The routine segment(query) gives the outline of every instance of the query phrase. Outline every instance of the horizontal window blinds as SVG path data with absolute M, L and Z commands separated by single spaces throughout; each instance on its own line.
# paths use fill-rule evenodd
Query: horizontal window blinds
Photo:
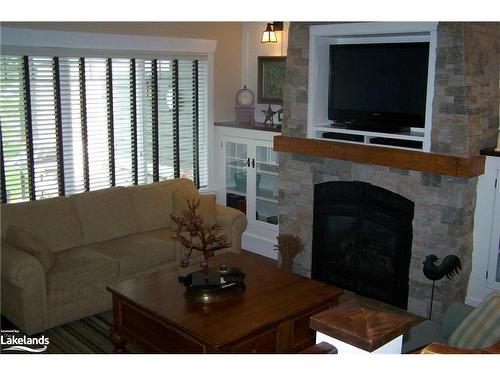
M 15 57 L 3 56 L 0 61 L 0 113 L 2 145 L 2 174 L 6 180 L 2 183 L 2 200 L 14 202 L 29 200 L 31 182 L 28 143 L 27 104 L 25 71 L 23 57 Z
M 200 59 L 150 59 L 26 56 L 1 56 L 0 61 L 0 139 L 1 169 L 0 182 L 3 202 L 14 202 L 66 195 L 118 185 L 123 186 L 145 183 L 179 177 L 191 178 L 200 188 L 208 185 L 207 129 L 207 61 Z

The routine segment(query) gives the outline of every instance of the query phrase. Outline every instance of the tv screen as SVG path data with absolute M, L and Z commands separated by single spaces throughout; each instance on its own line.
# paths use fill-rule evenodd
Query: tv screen
M 424 127 L 426 102 L 429 49 L 428 42 L 410 43 L 358 44 L 336 45 L 330 45 L 330 71 L 328 111 L 329 119 L 338 124 L 344 124 L 347 128 L 385 132 L 397 132 L 403 127 Z

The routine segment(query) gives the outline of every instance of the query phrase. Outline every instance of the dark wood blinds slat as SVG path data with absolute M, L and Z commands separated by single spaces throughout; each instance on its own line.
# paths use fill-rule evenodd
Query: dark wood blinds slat
M 132 136 L 133 170 L 134 184 L 137 185 L 138 183 L 138 150 L 137 137 L 138 139 L 137 130 L 137 98 L 136 75 L 136 60 L 132 58 L 130 63 L 131 91 L 131 116 Z
M 88 132 L 87 125 L 86 94 L 85 71 L 85 59 L 82 57 L 79 62 L 80 82 L 80 98 L 81 120 L 82 139 L 83 157 L 84 175 L 84 179 L 85 191 L 90 191 L 89 170 L 89 165 L 88 142 Z
M 114 120 L 113 101 L 112 66 L 112 61 L 109 57 L 106 62 L 106 80 L 107 102 L 107 112 L 108 132 L 109 168 L 110 182 L 111 186 L 116 186 L 115 173 L 115 158 L 114 135 Z
M 31 96 L 29 68 L 29 60 L 28 56 L 23 56 L 24 82 L 25 106 L 26 128 L 26 135 L 28 167 L 29 191 L 30 200 L 36 200 L 35 187 L 34 160 L 33 143 L 32 123 L 31 100 Z
M 177 59 L 173 59 L 173 69 L 174 103 L 173 107 L 174 115 L 174 120 L 173 137 L 174 143 L 173 147 L 174 159 L 174 177 L 179 179 L 180 175 L 180 159 L 179 136 L 179 79 L 179 63 Z
M 153 157 L 153 181 L 155 182 L 159 181 L 159 114 L 158 91 L 158 62 L 155 58 L 152 62 L 152 108 L 153 112 L 152 115 L 153 129 L 152 133 Z
M 54 57 L 53 60 L 54 73 L 55 87 L 54 85 L 55 93 L 56 127 L 57 156 L 58 176 L 58 183 L 59 195 L 64 196 L 65 194 L 64 160 L 63 144 L 62 125 L 61 95 L 60 74 L 59 61 L 59 57 Z
M 198 59 L 193 62 L 193 84 L 194 88 L 193 93 L 193 146 L 194 153 L 193 151 L 193 176 L 196 187 L 199 188 L 200 186 L 199 169 L 199 82 L 199 78 Z

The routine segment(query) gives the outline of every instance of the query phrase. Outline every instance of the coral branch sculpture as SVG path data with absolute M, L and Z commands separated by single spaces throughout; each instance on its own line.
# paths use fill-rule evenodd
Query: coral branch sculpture
M 226 238 L 220 226 L 216 224 L 209 227 L 203 227 L 203 218 L 195 212 L 201 201 L 193 199 L 192 201 L 187 200 L 188 208 L 183 210 L 182 214 L 178 217 L 171 215 L 173 221 L 177 224 L 176 233 L 172 238 L 177 240 L 188 250 L 188 254 L 181 260 L 181 267 L 188 267 L 189 263 L 189 259 L 193 250 L 200 251 L 203 255 L 203 259 L 200 264 L 206 276 L 208 275 L 208 258 L 214 255 L 215 251 L 229 247 L 232 245 L 226 242 Z M 187 231 L 190 234 L 187 236 L 182 233 Z
M 274 246 L 276 250 L 278 250 L 282 260 L 281 267 L 283 269 L 291 272 L 293 268 L 293 260 L 295 256 L 299 253 L 303 251 L 305 246 L 299 236 L 292 234 L 279 234 L 277 237 L 278 243 Z

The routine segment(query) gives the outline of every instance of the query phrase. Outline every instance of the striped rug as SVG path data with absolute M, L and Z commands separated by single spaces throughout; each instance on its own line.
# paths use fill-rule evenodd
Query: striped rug
M 108 311 L 53 328 L 30 337 L 39 337 L 43 335 L 49 339 L 49 343 L 47 349 L 44 353 L 57 354 L 106 354 L 113 353 L 114 346 L 111 340 L 111 329 L 113 320 L 112 311 Z M 2 329 L 16 330 L 15 326 L 2 317 Z M 126 348 L 128 353 L 140 353 L 142 352 L 127 343 Z M 0 350 L 4 354 L 16 354 L 27 353 L 24 351 L 8 351 Z M 23 333 L 18 331 L 11 335 L 22 338 Z
M 108 311 L 89 317 L 85 318 L 66 324 L 48 330 L 42 333 L 51 340 L 46 353 L 91 354 L 104 354 L 113 353 L 114 346 L 111 340 L 111 328 L 113 320 L 112 311 Z M 141 353 L 137 349 L 127 344 L 126 347 L 128 353 Z

